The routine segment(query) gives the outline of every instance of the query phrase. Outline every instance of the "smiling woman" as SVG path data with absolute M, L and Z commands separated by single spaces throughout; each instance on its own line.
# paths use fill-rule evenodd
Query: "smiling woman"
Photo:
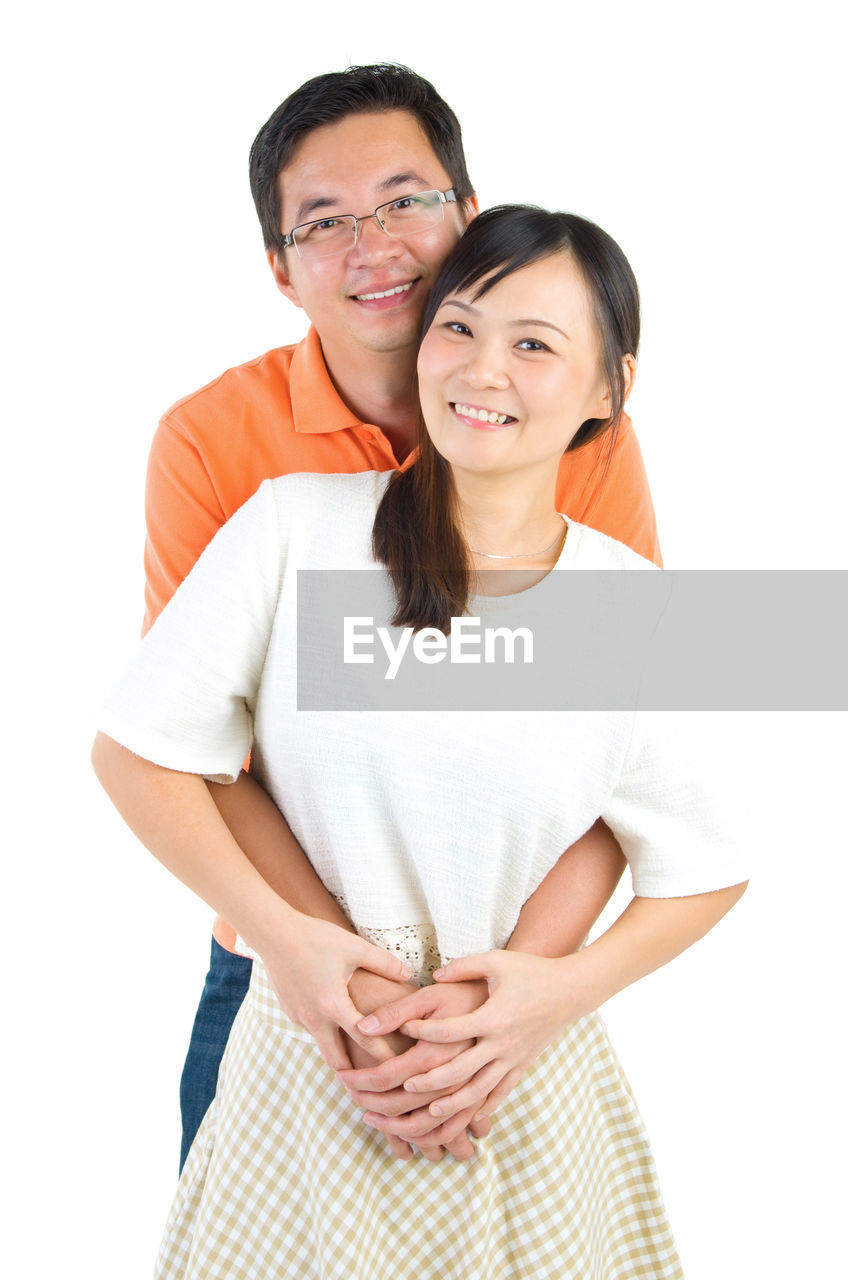
M 457 470 L 514 469 L 557 462 L 587 419 L 610 419 L 610 393 L 599 359 L 599 344 L 590 293 L 580 266 L 572 254 L 564 253 L 532 264 L 504 278 L 498 290 L 479 296 L 479 288 L 445 297 L 422 343 L 418 362 L 422 408 L 435 449 Z
M 521 564 L 523 586 L 531 586 L 549 571 L 560 553 L 563 536 L 555 501 L 557 470 L 564 453 L 605 433 L 614 434 L 634 377 L 640 333 L 638 286 L 622 249 L 600 228 L 578 216 L 521 206 L 506 206 L 485 212 L 473 221 L 447 263 L 427 303 L 418 367 L 423 424 L 416 467 L 393 477 L 375 520 L 374 549 L 391 574 L 399 605 L 392 620 L 398 625 L 446 627 L 466 609 L 472 573 L 491 569 L 491 559 Z M 489 575 L 484 584 L 491 595 L 509 589 L 507 581 Z
M 610 237 L 580 218 L 514 206 L 476 218 L 433 287 L 420 371 L 425 423 L 420 456 L 404 474 L 286 475 L 267 482 L 220 531 L 159 619 L 104 711 L 94 756 L 101 779 L 135 831 L 172 871 L 223 911 L 256 956 L 249 993 L 230 1035 L 216 1094 L 189 1153 L 163 1241 L 157 1274 L 164 1280 L 282 1275 L 390 1280 L 413 1269 L 420 1280 L 480 1280 L 481 1276 L 680 1279 L 680 1268 L 641 1120 L 596 1011 L 610 996 L 669 961 L 705 934 L 741 895 L 746 863 L 705 782 L 706 771 L 675 724 L 624 712 L 447 711 L 387 716 L 367 706 L 312 715 L 298 704 L 298 571 L 389 570 L 375 622 L 387 626 L 393 605 L 419 637 L 467 613 L 497 614 L 506 602 L 486 599 L 483 568 L 493 556 L 522 563 L 524 595 L 553 587 L 564 572 L 654 571 L 636 552 L 556 511 L 555 486 L 560 454 L 580 436 L 613 429 L 630 383 L 638 338 L 638 296 L 625 259 Z M 582 951 L 541 955 L 510 948 L 522 911 L 567 848 L 601 817 L 630 861 L 636 896 L 617 922 Z M 254 773 L 287 819 L 320 881 L 361 936 L 295 909 L 259 877 L 215 807 L 203 780 L 234 781 L 250 748 Z M 406 1052 L 359 1070 L 338 1069 L 339 1054 L 321 1055 L 315 1032 L 325 1018 L 371 1047 L 402 1025 L 424 1045 L 449 1045 L 446 1055 L 412 1071 Z M 403 958 L 421 988 L 359 1022 L 346 985 L 357 966 L 396 978 Z M 475 1153 L 466 1134 L 481 1110 L 499 1113 Z M 375 1129 L 428 1155 L 394 1159 Z M 456 1161 L 440 1148 L 459 1141 Z M 456 1016 L 455 996 L 472 1011 Z

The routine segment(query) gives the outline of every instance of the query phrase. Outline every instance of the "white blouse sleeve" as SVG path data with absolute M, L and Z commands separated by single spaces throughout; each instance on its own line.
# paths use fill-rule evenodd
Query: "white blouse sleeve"
M 232 782 L 238 777 L 253 740 L 253 709 L 277 607 L 286 554 L 272 482 L 268 481 L 218 532 L 143 641 L 135 657 L 106 702 L 99 719 L 99 729 L 136 754 L 164 767 L 199 774 L 213 781 Z
M 629 864 L 636 895 L 647 897 L 674 897 L 700 894 L 740 883 L 749 877 L 749 851 L 745 845 L 746 827 L 737 798 L 728 788 L 716 784 L 722 772 L 711 758 L 712 749 L 699 739 L 699 715 L 676 712 L 638 712 L 619 781 L 602 815 L 619 842 Z

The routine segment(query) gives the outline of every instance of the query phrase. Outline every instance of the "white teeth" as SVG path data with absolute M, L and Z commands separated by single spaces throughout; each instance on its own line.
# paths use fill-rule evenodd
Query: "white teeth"
M 414 281 L 410 282 L 385 291 L 361 294 L 354 296 L 359 300 L 375 300 L 393 296 L 399 294 L 404 293 L 411 289 Z
M 509 420 L 509 415 L 503 414 L 499 414 L 494 411 L 488 411 L 484 409 L 478 409 L 472 406 L 461 405 L 457 403 L 454 407 L 457 414 L 463 416 L 482 421 L 486 421 L 491 425 L 503 425 Z

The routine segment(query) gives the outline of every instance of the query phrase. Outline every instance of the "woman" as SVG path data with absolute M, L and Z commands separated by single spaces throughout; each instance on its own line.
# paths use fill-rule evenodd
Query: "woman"
M 638 341 L 638 296 L 629 265 L 605 232 L 573 216 L 514 206 L 480 215 L 449 258 L 429 299 L 418 370 L 424 423 L 419 460 L 402 475 L 289 476 L 266 484 L 218 535 L 156 625 L 108 705 L 94 753 L 97 772 L 125 817 L 157 856 L 236 926 L 260 961 L 228 1046 L 216 1098 L 189 1155 L 160 1256 L 160 1277 L 435 1276 L 678 1277 L 680 1271 L 639 1117 L 595 1011 L 613 993 L 674 957 L 713 926 L 742 893 L 744 872 L 664 721 L 626 713 L 298 712 L 297 571 L 386 567 L 386 624 L 445 632 L 467 611 L 484 620 L 541 597 L 565 570 L 650 568 L 628 549 L 556 512 L 552 496 L 562 450 L 614 426 L 632 382 Z M 360 965 L 397 978 L 402 950 L 420 981 L 441 961 L 447 980 L 487 979 L 490 997 L 477 1012 L 435 1031 L 462 1049 L 450 1065 L 404 1084 L 421 1098 L 434 1141 L 447 1140 L 489 1092 L 502 1104 L 496 1128 L 469 1162 L 396 1162 L 360 1119 L 369 1079 L 350 1075 L 351 1097 L 318 1053 L 302 996 L 318 957 L 332 985 Z M 608 933 L 574 956 L 546 959 L 502 952 L 522 905 L 568 846 L 600 816 L 606 818 L 630 861 L 637 897 Z M 322 879 L 370 943 L 303 915 L 276 897 L 250 865 L 219 816 L 201 777 L 232 780 L 251 746 L 253 765 Z M 418 1017 L 440 1007 L 430 995 L 411 998 Z M 407 1134 L 418 1141 L 423 1121 L 416 1111 Z M 520 569 L 508 582 L 493 567 Z M 405 1030 L 433 1034 L 416 1019 Z

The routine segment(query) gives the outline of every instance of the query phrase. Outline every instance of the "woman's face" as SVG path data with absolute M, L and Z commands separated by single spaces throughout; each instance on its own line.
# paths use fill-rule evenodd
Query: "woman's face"
M 571 254 L 563 253 L 540 261 L 514 272 L 477 300 L 473 292 L 447 295 L 421 344 L 418 365 L 420 399 L 426 428 L 437 450 L 456 469 L 480 473 L 506 473 L 534 467 L 554 468 L 579 427 L 588 419 L 610 416 L 609 394 L 589 291 Z

